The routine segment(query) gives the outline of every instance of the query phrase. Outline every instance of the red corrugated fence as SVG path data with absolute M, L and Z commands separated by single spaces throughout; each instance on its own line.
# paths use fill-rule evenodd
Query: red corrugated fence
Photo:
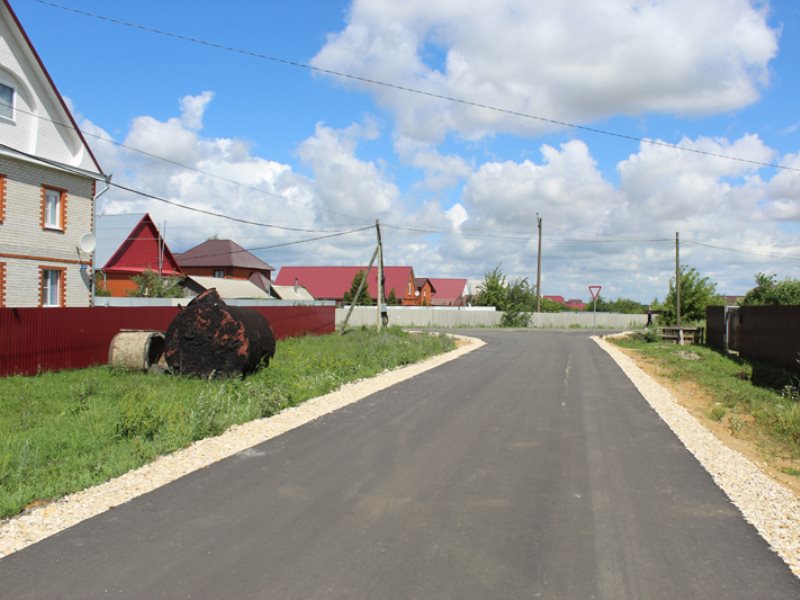
M 19 374 L 29 375 L 44 371 L 78 368 L 107 363 L 109 346 L 114 336 L 122 329 L 137 329 L 165 331 L 179 309 L 175 307 L 95 307 L 91 308 L 0 308 L 0 376 Z M 250 307 L 267 317 L 277 339 L 306 335 L 319 335 L 333 332 L 335 328 L 335 310 L 333 306 L 277 306 L 273 307 Z

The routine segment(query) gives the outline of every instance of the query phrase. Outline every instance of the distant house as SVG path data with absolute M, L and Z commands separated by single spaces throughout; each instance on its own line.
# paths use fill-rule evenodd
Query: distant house
M 105 181 L 105 176 L 61 95 L 7 0 L 0 0 L 0 154 L 0 307 L 28 307 L 89 306 L 91 302 L 92 268 L 91 242 L 94 231 L 94 206 L 97 181 Z M 76 69 L 90 69 L 91 65 L 76 65 Z
M 464 306 L 466 303 L 465 298 L 469 292 L 467 279 L 431 278 L 430 280 L 435 290 L 432 296 L 431 304 L 434 306 Z
M 176 277 L 182 274 L 175 258 L 149 214 L 122 214 L 120 215 L 100 215 L 97 219 L 97 240 L 96 259 L 101 275 L 98 285 L 98 289 L 110 292 L 111 296 L 124 297 L 137 288 L 137 284 L 131 278 L 140 275 L 145 271 L 152 271 L 164 277 Z
M 183 284 L 187 292 L 187 296 L 195 296 L 209 289 L 215 288 L 222 299 L 271 299 L 270 295 L 249 280 L 233 279 L 226 279 L 213 277 L 197 276 L 186 276 Z
M 564 302 L 564 305 L 568 308 L 572 310 L 578 311 L 582 311 L 586 309 L 586 304 L 582 300 L 578 299 L 569 299 Z
M 367 271 L 366 267 L 352 266 L 283 266 L 274 283 L 283 286 L 292 286 L 296 284 L 305 287 L 316 300 L 331 300 L 340 304 L 344 303 L 344 294 L 350 290 L 355 275 L 360 271 Z M 414 275 L 413 268 L 409 266 L 386 266 L 384 270 L 384 282 L 385 294 L 388 299 L 392 290 L 404 306 L 418 306 L 430 301 L 433 291 L 433 286 L 428 278 L 422 279 L 418 282 Z M 367 275 L 368 293 L 374 302 L 377 297 L 377 268 L 373 267 Z
M 557 295 L 543 295 L 542 298 L 563 305 L 565 304 L 565 299 L 563 296 Z
M 269 291 L 273 267 L 263 261 L 231 240 L 224 240 L 211 239 L 175 256 L 184 274 L 219 278 L 249 280 L 264 291 Z

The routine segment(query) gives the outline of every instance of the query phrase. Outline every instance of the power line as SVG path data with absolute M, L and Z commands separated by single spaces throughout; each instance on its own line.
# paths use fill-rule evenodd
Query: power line
M 727 252 L 764 257 L 790 262 L 800 262 L 800 256 L 794 256 L 778 254 L 767 252 L 761 252 L 753 250 L 745 250 L 737 248 L 728 247 L 711 244 L 689 240 L 682 240 L 684 244 L 689 244 Z
M 800 168 L 796 168 L 778 164 L 753 160 L 725 154 L 706 151 L 675 144 L 578 124 L 495 106 L 384 81 L 315 66 L 309 64 L 242 49 L 181 34 L 174 33 L 124 20 L 77 9 L 45 0 L 33 0 L 34 2 L 76 14 L 151 33 L 217 49 L 337 77 L 415 94 L 537 121 L 559 126 L 646 144 L 670 148 L 701 155 L 729 160 L 765 167 L 795 172 L 800 172 Z
M 254 221 L 191 206 L 161 197 L 150 193 L 109 181 L 106 181 L 108 185 L 124 191 L 194 212 L 216 217 L 244 224 L 287 231 L 310 233 L 341 233 L 337 231 L 299 228 Z M 39 161 L 78 175 L 86 175 L 78 170 L 54 161 L 19 150 L 0 142 L 0 148 L 28 158 Z
M 300 204 L 300 201 L 229 178 L 212 173 L 147 151 L 142 149 L 131 146 L 97 134 L 91 133 L 67 123 L 63 123 L 46 116 L 21 109 L 0 101 L 0 106 L 11 108 L 15 111 L 40 119 L 45 120 L 57 126 L 76 130 L 82 134 L 148 157 L 157 160 L 194 172 L 264 194 L 279 199 Z M 366 219 L 332 210 L 319 204 L 315 204 L 319 209 L 334 215 L 358 221 L 368 221 Z

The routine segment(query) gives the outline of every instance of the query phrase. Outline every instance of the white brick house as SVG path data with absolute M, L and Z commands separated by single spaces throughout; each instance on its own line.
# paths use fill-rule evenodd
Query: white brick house
M 79 241 L 83 235 L 94 232 L 94 204 L 97 180 L 103 181 L 105 176 L 7 0 L 0 0 L 0 307 L 71 306 L 88 306 L 91 302 L 91 255 L 79 250 Z

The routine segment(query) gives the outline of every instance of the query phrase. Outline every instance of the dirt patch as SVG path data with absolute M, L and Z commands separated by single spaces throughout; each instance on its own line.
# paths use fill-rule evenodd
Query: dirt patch
M 753 415 L 732 412 L 729 408 L 720 420 L 711 419 L 712 411 L 719 405 L 712 395 L 699 385 L 691 381 L 675 379 L 653 359 L 642 355 L 639 351 L 619 346 L 619 350 L 631 358 L 637 366 L 671 392 L 680 405 L 687 409 L 700 423 L 708 429 L 724 444 L 749 458 L 771 477 L 790 489 L 800 499 L 800 477 L 787 474 L 785 470 L 795 469 L 800 473 L 800 461 L 791 459 L 781 447 L 765 435 L 758 432 L 753 424 Z M 681 355 L 700 356 L 689 351 L 684 351 Z M 686 356 L 688 361 L 694 359 Z

